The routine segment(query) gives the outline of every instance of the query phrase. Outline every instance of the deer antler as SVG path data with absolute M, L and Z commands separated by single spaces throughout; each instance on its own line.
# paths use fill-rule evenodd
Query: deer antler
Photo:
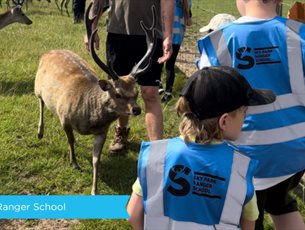
M 19 5 L 22 6 L 24 2 L 24 0 L 13 0 L 14 5 L 17 6 Z
M 155 49 L 157 42 L 155 27 L 156 25 L 156 9 L 154 5 L 152 7 L 153 21 L 151 27 L 149 28 L 142 22 L 144 21 L 140 21 L 141 26 L 145 33 L 146 37 L 147 49 L 146 53 L 142 59 L 134 66 L 130 74 L 132 76 L 137 79 L 137 78 L 140 74 L 144 74 L 148 69 L 151 65 L 151 57 Z M 140 68 L 140 67 L 144 62 L 145 64 L 148 60 L 148 63 L 142 68 Z
M 140 22 L 141 26 L 144 31 L 146 36 L 147 50 L 144 56 L 132 69 L 130 75 L 136 79 L 139 75 L 144 73 L 150 68 L 151 64 L 151 57 L 155 49 L 157 42 L 155 27 L 156 27 L 156 9 L 154 5 L 152 7 L 153 21 L 151 26 L 149 29 L 141 20 Z M 92 19 L 89 18 L 89 14 L 93 3 L 90 3 L 87 9 L 85 17 L 86 17 L 86 24 L 87 36 L 89 40 L 90 44 L 90 51 L 92 56 L 94 60 L 100 68 L 108 74 L 113 80 L 117 80 L 119 78 L 118 74 L 114 71 L 113 66 L 113 60 L 108 60 L 110 67 L 103 63 L 96 53 L 94 45 L 94 41 L 95 35 L 97 32 L 97 28 L 92 34 L 92 24 L 96 17 L 95 15 Z M 144 64 L 144 68 L 139 67 Z
M 90 3 L 85 13 L 85 21 L 87 36 L 87 37 L 89 40 L 92 34 L 92 24 L 96 17 L 95 15 L 91 20 L 89 17 L 90 11 L 92 7 L 93 3 L 94 2 L 90 2 Z
M 89 40 L 90 45 L 90 49 L 91 55 L 94 60 L 99 67 L 104 71 L 114 80 L 118 80 L 119 77 L 117 73 L 113 70 L 112 65 L 109 67 L 100 59 L 96 53 L 94 45 L 94 41 L 95 35 L 97 32 L 97 28 L 92 34 L 92 24 L 94 20 L 95 20 L 97 16 L 95 15 L 91 20 L 89 17 L 90 11 L 92 7 L 93 3 L 91 2 L 88 7 L 85 15 L 86 21 L 86 26 L 87 36 Z

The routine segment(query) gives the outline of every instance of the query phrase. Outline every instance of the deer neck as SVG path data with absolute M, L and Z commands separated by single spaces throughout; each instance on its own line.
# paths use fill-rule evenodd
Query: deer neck
M 114 105 L 113 100 L 111 97 L 108 92 L 101 91 L 100 89 L 96 88 L 96 90 L 92 90 L 87 93 L 87 97 L 84 101 L 85 105 L 86 104 L 85 108 L 90 108 L 90 120 L 93 124 L 94 123 L 98 121 L 104 121 L 101 123 L 107 123 L 111 122 L 117 118 L 118 116 L 117 112 L 115 112 L 115 103 Z M 83 112 L 88 113 L 88 110 Z
M 11 15 L 11 11 L 8 11 L 0 15 L 0 29 L 4 28 L 6 26 L 14 22 L 13 17 Z
M 105 111 L 109 109 L 112 110 L 112 100 L 113 100 L 107 91 L 103 91 L 97 86 L 88 91 L 86 97 L 87 95 L 86 103 L 89 103 L 91 108 L 94 108 L 95 111 Z

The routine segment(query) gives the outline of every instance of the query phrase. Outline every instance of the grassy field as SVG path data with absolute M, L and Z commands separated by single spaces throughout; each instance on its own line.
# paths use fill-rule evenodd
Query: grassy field
M 0 178 L 0 194 L 39 194 L 43 195 L 66 194 L 90 194 L 92 179 L 91 154 L 93 141 L 91 136 L 81 136 L 77 134 L 76 155 L 83 172 L 75 171 L 69 166 L 68 146 L 65 135 L 57 118 L 47 111 L 45 115 L 45 137 L 39 141 L 36 136 L 39 113 L 39 104 L 33 92 L 35 75 L 39 61 L 40 56 L 47 51 L 53 49 L 68 49 L 78 54 L 92 66 L 101 78 L 105 78 L 104 73 L 97 67 L 84 47 L 82 41 L 85 30 L 84 24 L 73 24 L 73 19 L 59 13 L 54 2 L 48 3 L 44 0 L 39 2 L 34 0 L 25 13 L 32 19 L 33 24 L 29 26 L 18 24 L 11 25 L 1 30 L 0 43 Z M 147 140 L 146 131 L 143 114 L 130 120 L 131 129 L 130 144 L 126 154 L 122 156 L 110 157 L 107 151 L 110 139 L 113 135 L 113 130 L 111 129 L 102 154 L 98 184 L 100 194 L 130 194 L 132 184 L 136 177 L 136 168 L 139 146 L 142 140 Z M 29 220 L 1 220 L 0 229 L 87 229 L 124 230 L 129 228 L 125 220 L 72 220 L 61 222 L 57 221 Z M 193 14 L 194 26 L 190 29 L 197 32 L 199 27 L 207 23 L 214 13 L 227 12 L 237 16 L 234 0 L 214 1 L 193 0 Z M 177 125 L 179 120 L 171 110 L 186 79 L 184 74 L 177 69 L 177 75 L 174 90 L 174 99 L 168 104 L 163 104 L 165 137 L 178 135 Z M 100 21 L 99 31 L 102 45 L 105 41 L 105 18 Z M 104 48 L 101 44 L 100 56 L 105 57 Z M 266 228 L 271 230 L 271 225 L 267 223 Z M 293 1 L 284 1 L 288 4 Z M 143 104 L 140 98 L 138 103 Z M 1 12 L 5 11 L 2 7 Z

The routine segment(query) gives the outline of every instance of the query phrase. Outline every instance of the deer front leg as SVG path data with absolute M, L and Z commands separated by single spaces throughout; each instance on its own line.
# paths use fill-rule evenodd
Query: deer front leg
M 70 1 L 71 0 L 66 0 L 64 5 L 66 10 L 67 16 L 70 17 L 69 12 L 68 5 Z
M 6 8 L 8 11 L 11 7 L 10 6 L 10 0 L 6 0 Z
M 92 186 L 91 195 L 96 195 L 97 191 L 97 186 L 98 168 L 100 159 L 100 155 L 106 138 L 106 132 L 104 133 L 99 135 L 95 135 L 94 138 L 94 143 L 92 160 L 93 166 L 93 182 Z
M 60 8 L 58 4 L 58 0 L 55 0 L 55 3 L 59 11 L 60 11 Z
M 65 0 L 62 0 L 60 6 L 61 16 L 63 13 L 63 7 Z
M 64 130 L 66 134 L 68 140 L 70 152 L 70 163 L 73 167 L 73 168 L 77 169 L 81 171 L 81 167 L 78 165 L 77 160 L 75 155 L 74 146 L 75 140 L 72 127 L 69 125 L 63 125 Z
M 40 140 L 43 136 L 44 130 L 44 101 L 40 98 L 39 97 L 40 109 L 40 115 L 38 127 L 38 133 L 37 135 Z

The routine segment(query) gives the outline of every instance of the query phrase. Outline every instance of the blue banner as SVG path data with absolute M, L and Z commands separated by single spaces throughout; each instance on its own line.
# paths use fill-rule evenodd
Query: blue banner
M 65 219 L 116 219 L 129 218 L 126 210 L 126 206 L 129 196 L 125 195 L 100 195 L 96 196 L 78 195 L 51 195 L 47 196 L 41 195 L 0 195 L 0 219 L 25 219 L 29 218 L 34 219 L 52 219 L 56 218 Z

